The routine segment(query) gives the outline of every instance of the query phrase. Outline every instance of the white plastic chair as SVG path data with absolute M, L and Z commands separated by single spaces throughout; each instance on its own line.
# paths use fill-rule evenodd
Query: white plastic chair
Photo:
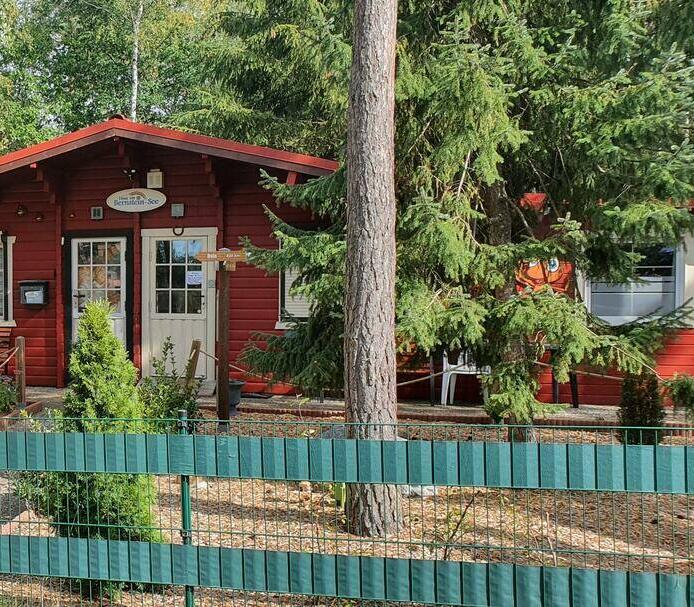
M 450 362 L 448 356 L 448 352 L 444 351 L 443 356 L 443 373 L 442 378 L 441 401 L 441 405 L 447 405 L 449 401 L 453 405 L 457 375 L 473 375 L 477 377 L 491 374 L 491 369 L 489 366 L 479 367 L 468 350 L 462 350 L 459 355 L 457 362 Z M 488 391 L 486 385 L 482 382 L 482 392 L 483 400 L 486 404 L 488 397 Z

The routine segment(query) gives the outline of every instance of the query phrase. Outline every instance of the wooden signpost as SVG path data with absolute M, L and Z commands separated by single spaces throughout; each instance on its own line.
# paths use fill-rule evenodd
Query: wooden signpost
M 217 411 L 218 419 L 223 420 L 229 419 L 230 412 L 229 391 L 229 272 L 236 270 L 236 264 L 247 260 L 246 250 L 231 250 L 225 248 L 217 251 L 203 251 L 197 255 L 197 259 L 202 262 L 212 262 L 219 263 L 220 273 L 218 287 L 217 334 L 218 351 L 217 356 Z

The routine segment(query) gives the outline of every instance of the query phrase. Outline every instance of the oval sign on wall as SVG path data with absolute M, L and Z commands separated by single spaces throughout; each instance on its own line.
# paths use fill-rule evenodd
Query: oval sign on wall
M 166 197 L 162 192 L 155 190 L 143 188 L 134 188 L 115 192 L 107 198 L 106 203 L 109 207 L 119 211 L 128 212 L 146 212 L 160 207 L 166 203 Z

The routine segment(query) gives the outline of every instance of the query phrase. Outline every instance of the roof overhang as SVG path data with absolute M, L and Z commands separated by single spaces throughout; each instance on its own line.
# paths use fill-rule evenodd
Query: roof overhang
M 0 175 L 17 169 L 71 152 L 99 142 L 118 138 L 178 149 L 241 162 L 315 176 L 325 175 L 334 172 L 339 166 L 337 162 L 307 155 L 247 144 L 134 122 L 121 118 L 113 118 L 107 121 L 5 155 L 0 157 Z

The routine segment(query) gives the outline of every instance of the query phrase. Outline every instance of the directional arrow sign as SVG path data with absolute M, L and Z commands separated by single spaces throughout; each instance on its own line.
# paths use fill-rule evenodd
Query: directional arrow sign
M 197 259 L 202 262 L 236 263 L 241 262 L 245 262 L 247 259 L 246 251 L 242 249 L 240 250 L 230 250 L 208 251 L 202 251 L 197 255 Z

